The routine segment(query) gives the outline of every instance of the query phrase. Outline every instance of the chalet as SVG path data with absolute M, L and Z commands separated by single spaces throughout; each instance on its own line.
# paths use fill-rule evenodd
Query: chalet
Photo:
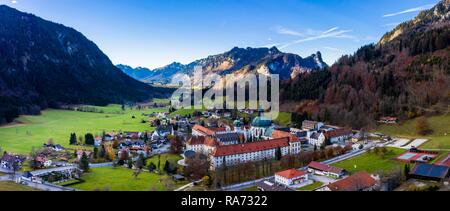
M 375 179 L 366 172 L 360 172 L 346 178 L 330 184 L 326 186 L 321 190 L 323 191 L 373 191 L 376 186 L 377 183 Z
M 41 169 L 42 168 L 46 168 L 52 166 L 52 160 L 51 160 L 44 156 L 40 156 L 36 157 L 35 161 Z
M 450 167 L 441 165 L 423 164 L 416 164 L 416 165 L 412 170 L 410 174 L 411 177 L 418 179 L 428 180 L 439 181 L 443 181 L 450 176 Z
M 18 155 L 14 155 L 6 153 L 5 153 L 1 159 L 0 160 L 0 168 L 11 170 L 17 170 L 21 168 L 22 167 L 22 163 L 27 159 L 25 157 Z
M 306 172 L 295 169 L 290 169 L 288 170 L 279 172 L 275 174 L 275 182 L 286 186 L 293 186 L 303 184 L 307 182 L 308 180 L 308 173 Z
M 58 152 L 63 150 L 64 148 L 59 144 L 44 144 L 43 147 L 45 148 L 52 149 L 50 150 L 56 151 Z
M 398 118 L 394 117 L 382 117 L 381 119 L 380 117 L 379 123 L 384 124 L 397 124 L 398 122 Z
M 330 177 L 331 178 L 339 178 L 343 177 L 346 173 L 346 171 L 344 169 L 335 167 L 317 162 L 313 161 L 308 166 L 308 172 L 313 174 Z
M 157 128 L 152 135 L 151 139 L 154 141 L 157 140 L 165 140 L 169 135 L 173 135 L 174 133 L 173 126 L 171 125 L 161 125 L 157 127 Z

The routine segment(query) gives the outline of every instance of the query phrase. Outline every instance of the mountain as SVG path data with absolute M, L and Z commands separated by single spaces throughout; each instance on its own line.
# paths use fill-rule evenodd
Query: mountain
M 296 108 L 289 108 L 302 116 L 333 123 L 351 126 L 355 128 L 375 126 L 376 120 L 383 116 L 395 116 L 401 119 L 407 119 L 431 113 L 431 114 L 447 112 L 450 102 L 450 0 L 443 0 L 431 9 L 420 13 L 416 18 L 401 24 L 383 36 L 378 43 L 361 47 L 356 53 L 343 57 L 328 69 L 329 73 L 315 73 L 285 85 L 282 95 L 286 104 L 291 101 Z
M 164 90 L 151 87 L 128 76 L 114 66 L 107 56 L 91 41 L 86 38 L 79 32 L 71 28 L 44 20 L 31 14 L 27 14 L 6 6 L 0 5 L 0 123 L 10 122 L 20 114 L 39 114 L 40 110 L 49 107 L 56 107 L 62 104 L 87 104 L 104 105 L 110 103 L 120 103 L 126 101 L 138 101 L 145 100 L 158 95 L 162 95 Z
M 307 58 L 303 58 L 298 55 L 280 52 L 277 48 L 241 48 L 235 47 L 230 51 L 198 60 L 186 65 L 178 63 L 173 63 L 164 67 L 153 70 L 143 71 L 142 77 L 137 74 L 141 73 L 140 69 L 135 69 L 131 70 L 124 65 L 117 66 L 123 71 L 134 78 L 150 83 L 160 83 L 165 84 L 170 83 L 171 77 L 178 73 L 192 74 L 196 66 L 202 66 L 205 74 L 212 73 L 223 75 L 240 72 L 244 73 L 251 72 L 260 72 L 275 74 L 279 74 L 281 79 L 286 80 L 297 77 L 299 74 L 309 72 L 327 67 L 327 64 L 322 60 L 321 53 L 314 54 Z

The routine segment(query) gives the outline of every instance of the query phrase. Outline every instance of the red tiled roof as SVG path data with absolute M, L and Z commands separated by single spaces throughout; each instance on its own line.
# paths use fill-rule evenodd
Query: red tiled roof
M 213 136 L 218 132 L 222 132 L 226 131 L 226 128 L 207 128 L 200 125 L 194 125 L 192 129 L 200 132 L 204 134 L 209 136 Z
M 188 140 L 187 144 L 192 145 L 202 145 L 213 146 L 217 146 L 218 144 L 214 139 L 210 137 L 206 137 L 202 136 L 196 137 L 195 136 Z
M 279 138 L 289 138 L 290 140 L 290 142 L 298 142 L 300 141 L 298 137 L 294 135 L 289 132 L 282 131 L 278 130 L 274 130 L 272 134 L 272 138 L 276 139 Z
M 382 121 L 396 121 L 399 119 L 395 117 L 383 117 L 379 119 Z
M 291 179 L 303 176 L 307 174 L 306 172 L 295 169 L 290 169 L 288 170 L 276 173 L 276 175 L 277 175 L 284 178 Z
M 313 161 L 307 166 L 310 168 L 316 169 L 322 171 L 329 172 L 333 173 L 340 174 L 344 171 L 344 169 L 336 167 L 331 166 L 317 162 Z
M 436 165 L 445 166 L 450 167 L 450 154 L 449 152 L 448 156 L 441 160 L 436 163 Z
M 335 130 L 329 131 L 325 133 L 325 135 L 327 138 L 331 138 L 338 137 L 346 135 L 352 135 L 352 131 L 347 129 L 337 129 Z
M 230 145 L 218 146 L 214 152 L 213 153 L 214 156 L 218 157 L 222 156 L 226 156 L 238 154 L 242 154 L 255 152 L 269 150 L 284 147 L 288 147 L 289 145 L 289 138 L 280 138 L 278 139 L 274 139 L 262 141 L 248 143 L 237 145 Z
M 327 187 L 332 191 L 361 191 L 365 189 L 373 187 L 376 183 L 375 179 L 370 176 L 367 172 L 360 172 L 341 180 L 334 183 L 329 184 Z

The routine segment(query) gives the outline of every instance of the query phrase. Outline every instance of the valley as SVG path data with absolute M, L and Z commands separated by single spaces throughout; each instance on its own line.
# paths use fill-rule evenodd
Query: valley
M 111 105 L 106 107 L 94 107 L 105 113 L 80 112 L 74 111 L 49 109 L 42 112 L 42 115 L 34 116 L 22 116 L 15 120 L 20 124 L 0 127 L 0 145 L 5 151 L 24 154 L 28 154 L 33 147 L 42 147 L 42 144 L 47 143 L 49 139 L 53 139 L 54 142 L 63 146 L 69 146 L 70 133 L 75 133 L 80 136 L 84 136 L 84 134 L 89 133 L 96 135 L 101 135 L 103 131 L 107 132 L 118 131 L 150 131 L 154 129 L 149 126 L 148 117 L 141 114 L 150 114 L 154 112 L 164 112 L 168 109 L 148 109 L 138 110 L 134 108 L 132 109 L 128 107 L 123 111 L 120 105 Z M 142 122 L 144 119 L 145 123 Z

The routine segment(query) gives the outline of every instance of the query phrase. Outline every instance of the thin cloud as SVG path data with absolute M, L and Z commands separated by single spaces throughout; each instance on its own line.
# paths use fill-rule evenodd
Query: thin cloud
M 348 53 L 346 51 L 338 48 L 326 46 L 324 47 L 323 48 L 323 49 L 331 51 L 333 51 L 345 54 L 346 53 Z
M 337 30 L 340 28 L 338 27 L 334 27 L 324 32 L 323 33 L 323 34 L 327 34 Z
M 278 48 L 283 49 L 293 45 L 312 41 L 329 38 L 351 39 L 356 40 L 356 37 L 348 34 L 350 32 L 352 32 L 352 30 L 339 30 L 339 27 L 335 27 L 325 31 L 319 31 L 310 30 L 309 29 L 310 33 L 308 33 L 312 35 L 308 36 L 298 40 L 296 40 L 282 45 Z M 312 33 L 310 32 L 314 32 L 315 33 Z
M 398 12 L 394 13 L 386 14 L 381 17 L 385 17 L 383 18 L 387 17 L 391 17 L 400 15 L 409 13 L 421 11 L 425 10 L 430 9 L 435 5 L 433 4 L 428 4 L 426 5 L 421 6 L 413 8 L 412 8 Z
M 287 28 L 282 27 L 278 27 L 277 29 L 276 27 L 276 31 L 278 34 L 287 35 L 296 36 L 300 36 L 302 37 L 306 35 L 304 34 Z

